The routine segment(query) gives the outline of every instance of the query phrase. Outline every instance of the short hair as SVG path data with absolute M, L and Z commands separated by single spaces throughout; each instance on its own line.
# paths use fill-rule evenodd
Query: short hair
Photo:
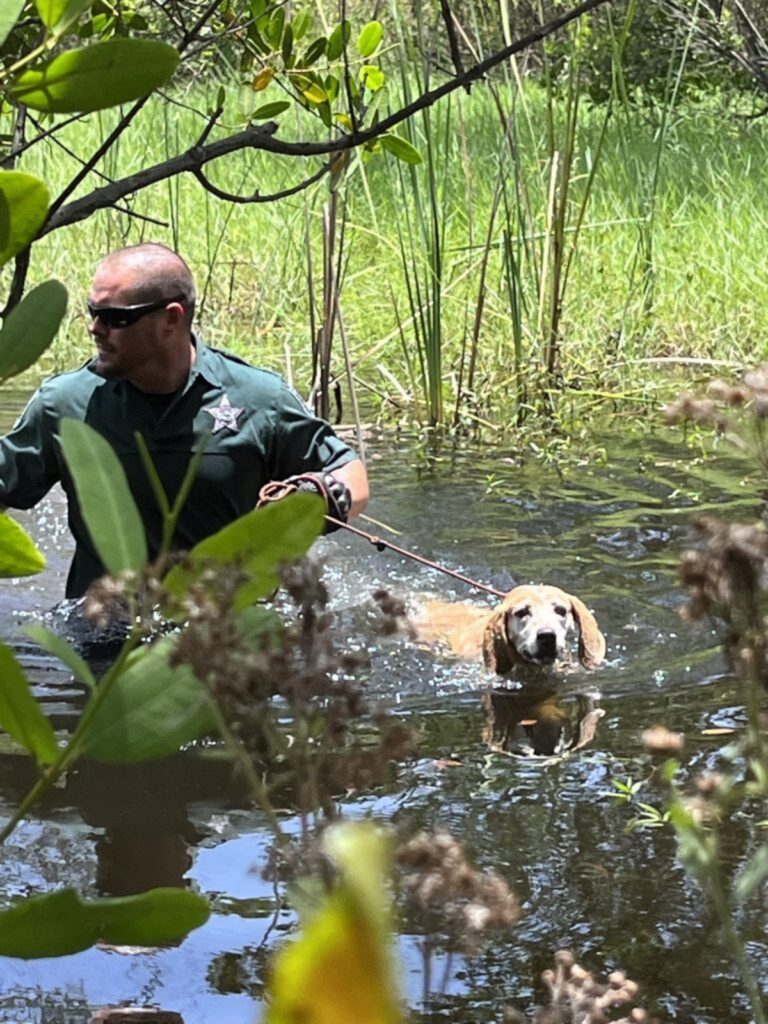
M 196 293 L 193 276 L 186 262 L 174 251 L 161 243 L 147 242 L 119 249 L 107 255 L 99 264 L 99 268 L 113 266 L 125 271 L 127 279 L 124 291 L 125 301 L 134 304 L 158 301 L 164 298 L 183 297 L 186 327 L 190 327 L 194 316 Z

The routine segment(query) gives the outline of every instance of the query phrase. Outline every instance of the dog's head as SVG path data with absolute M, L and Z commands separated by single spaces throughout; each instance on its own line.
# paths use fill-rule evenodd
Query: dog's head
M 605 640 L 593 615 L 580 599 L 555 587 L 544 585 L 523 585 L 512 590 L 488 621 L 483 638 L 483 656 L 487 669 L 504 675 L 520 664 L 549 666 L 567 657 L 569 634 L 577 628 L 579 639 L 579 659 L 586 668 L 594 668 L 602 662 L 605 652 Z

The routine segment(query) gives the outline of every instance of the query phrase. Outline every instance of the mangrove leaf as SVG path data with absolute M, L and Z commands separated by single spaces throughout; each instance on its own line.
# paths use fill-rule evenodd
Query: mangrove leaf
M 12 83 L 9 91 L 14 99 L 36 110 L 54 113 L 91 112 L 144 97 L 169 80 L 177 65 L 180 54 L 170 45 L 162 41 L 120 37 L 79 49 L 69 50 L 59 54 L 44 66 L 22 72 Z
M 414 165 L 418 164 L 422 162 L 422 158 L 418 151 L 408 142 L 399 136 L 391 135 L 383 135 L 380 139 L 381 147 L 389 152 L 403 162 Z
M 83 12 L 92 5 L 93 0 L 35 0 L 35 5 L 41 20 L 48 30 L 52 30 L 61 25 L 64 29 Z
M 313 494 L 295 493 L 278 502 L 274 502 L 248 513 L 195 546 L 184 561 L 174 566 L 164 578 L 164 585 L 171 594 L 181 598 L 208 568 L 231 566 L 240 569 L 251 577 L 239 592 L 236 607 L 241 609 L 270 594 L 279 585 L 278 570 L 281 565 L 294 561 L 306 552 L 321 530 L 324 519 L 324 503 Z
M 72 673 L 76 679 L 91 688 L 95 686 L 96 682 L 91 670 L 85 661 L 78 653 L 62 636 L 47 628 L 40 625 L 33 625 L 26 628 L 25 632 L 33 640 L 55 657 L 59 659 Z
M 359 35 L 357 42 L 357 48 L 360 55 L 364 58 L 368 57 L 378 48 L 383 36 L 383 25 L 378 21 L 374 20 L 365 25 Z
M 33 176 L 17 171 L 0 171 L 0 264 L 4 264 L 20 251 L 27 247 L 37 234 L 47 215 L 50 197 L 45 184 Z
M 17 21 L 24 5 L 25 0 L 4 0 L 0 5 L 0 46 L 4 43 Z
M 329 61 L 335 61 L 340 57 L 349 39 L 351 28 L 350 22 L 346 19 L 333 29 L 328 39 L 326 50 L 326 55 Z
M 204 924 L 210 914 L 210 905 L 202 896 L 181 888 L 157 888 L 140 894 L 124 897 L 84 900 L 71 889 L 27 899 L 0 913 L 0 955 L 27 959 L 67 955 L 89 948 L 99 940 L 114 945 L 147 946 L 178 942 L 192 930 Z
M 64 285 L 55 280 L 49 280 L 33 288 L 7 316 L 0 331 L 0 380 L 5 380 L 22 372 L 35 362 L 50 344 L 56 335 L 66 310 L 67 300 L 67 291 Z
M 40 764 L 52 764 L 58 756 L 58 747 L 52 726 L 41 710 L 30 690 L 28 681 L 9 648 L 0 643 L 0 727 L 32 754 Z
M 61 421 L 61 441 L 65 459 L 73 479 L 83 517 L 100 558 L 110 573 L 116 575 L 127 570 L 139 571 L 147 560 L 147 547 L 143 523 L 129 488 L 125 472 L 109 443 L 89 425 L 77 420 L 66 418 Z
M 99 760 L 111 762 L 135 762 L 171 755 L 185 744 L 201 737 L 215 729 L 215 720 L 210 707 L 207 690 L 187 664 L 173 665 L 168 661 L 174 649 L 175 638 L 168 636 L 133 654 L 126 670 L 117 681 L 94 716 L 84 739 L 83 753 Z
M 45 566 L 45 559 L 32 540 L 19 524 L 5 513 L 0 513 L 0 578 L 6 578 L 33 575 L 41 571 Z

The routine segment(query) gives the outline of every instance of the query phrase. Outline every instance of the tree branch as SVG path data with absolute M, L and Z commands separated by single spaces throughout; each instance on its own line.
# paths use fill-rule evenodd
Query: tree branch
M 200 184 L 210 193 L 220 199 L 236 204 L 268 203 L 292 196 L 305 190 L 328 174 L 331 169 L 330 164 L 326 164 L 315 173 L 298 184 L 271 194 L 262 194 L 257 190 L 249 196 L 242 196 L 228 192 L 217 187 L 208 179 L 200 168 L 195 169 L 191 171 Z
M 189 172 L 198 176 L 206 163 L 239 150 L 248 148 L 296 157 L 325 156 L 356 148 L 381 136 L 419 111 L 430 107 L 449 94 L 483 78 L 490 70 L 590 11 L 612 0 L 585 0 L 581 4 L 556 18 L 420 97 L 373 126 L 323 142 L 296 142 L 284 141 L 274 137 L 279 126 L 273 122 L 254 127 L 205 145 L 196 145 L 184 153 L 125 178 L 93 191 L 89 195 L 52 211 L 37 238 L 59 228 L 85 219 L 97 210 L 114 205 L 127 195 L 178 174 Z M 274 199 L 293 194 L 319 179 L 326 170 L 321 172 L 284 193 L 276 193 Z M 237 201 L 268 201 L 257 193 L 249 198 L 237 197 Z M 210 190 L 210 182 L 197 178 Z M 232 199 L 227 193 L 221 196 Z

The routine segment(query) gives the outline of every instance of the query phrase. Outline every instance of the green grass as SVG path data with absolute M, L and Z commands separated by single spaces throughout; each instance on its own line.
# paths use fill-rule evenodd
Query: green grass
M 710 108 L 679 109 L 668 132 L 656 202 L 653 244 L 656 283 L 650 315 L 644 305 L 638 259 L 639 220 L 656 157 L 655 124 L 639 111 L 610 123 L 577 248 L 563 311 L 559 373 L 568 397 L 556 405 L 563 420 L 615 400 L 612 409 L 660 397 L 680 384 L 678 364 L 651 360 L 721 360 L 730 365 L 750 365 L 768 357 L 768 278 L 763 255 L 768 249 L 768 199 L 764 182 L 768 137 L 764 121 L 724 120 L 713 100 Z M 190 175 L 139 193 L 129 205 L 163 227 L 112 210 L 48 236 L 34 246 L 30 284 L 55 274 L 71 288 L 71 307 L 65 330 L 35 371 L 38 375 L 71 367 L 90 353 L 82 309 L 97 256 L 117 246 L 149 238 L 177 244 L 194 271 L 201 296 L 200 323 L 206 339 L 284 373 L 288 350 L 295 383 L 305 394 L 309 387 L 310 347 L 304 221 L 306 200 L 313 226 L 314 265 L 318 268 L 324 186 L 277 204 L 232 206 L 208 195 Z M 412 388 L 397 319 L 402 325 L 405 350 L 415 342 L 398 228 L 426 202 L 390 157 L 381 153 L 365 165 L 366 183 L 354 163 L 346 191 L 348 257 L 341 302 L 357 380 L 367 395 L 401 397 Z M 436 124 L 431 152 L 438 153 L 445 197 L 440 311 L 442 377 L 446 409 L 453 409 L 461 353 L 472 324 L 489 215 L 499 174 L 513 174 L 489 90 L 477 84 L 470 95 L 455 96 L 451 136 L 443 131 L 441 118 L 415 119 L 410 136 L 426 152 L 425 123 Z M 492 236 L 474 391 L 465 413 L 500 424 L 508 420 L 515 352 L 500 216 Z M 145 111 L 101 169 L 112 177 L 132 172 L 196 141 L 201 119 L 179 107 L 166 116 L 159 101 Z M 530 222 L 516 229 L 535 237 L 545 230 L 547 177 L 543 94 L 532 85 L 517 99 L 516 156 L 530 204 Z M 220 186 L 236 192 L 269 191 L 297 181 L 317 166 L 242 152 L 209 168 L 210 177 Z M 576 203 L 597 143 L 603 114 L 582 106 L 573 171 L 572 202 Z M 19 167 L 44 177 L 55 196 L 76 165 L 53 144 L 31 150 Z M 114 113 L 87 118 L 67 132 L 66 143 L 84 156 L 107 131 Z M 528 315 L 522 325 L 523 362 L 533 370 L 541 357 L 533 329 L 536 301 L 529 276 L 521 279 Z M 505 110 L 513 106 L 512 90 L 500 84 Z M 429 251 L 420 273 L 427 281 Z M 427 176 L 426 160 L 415 173 Z

